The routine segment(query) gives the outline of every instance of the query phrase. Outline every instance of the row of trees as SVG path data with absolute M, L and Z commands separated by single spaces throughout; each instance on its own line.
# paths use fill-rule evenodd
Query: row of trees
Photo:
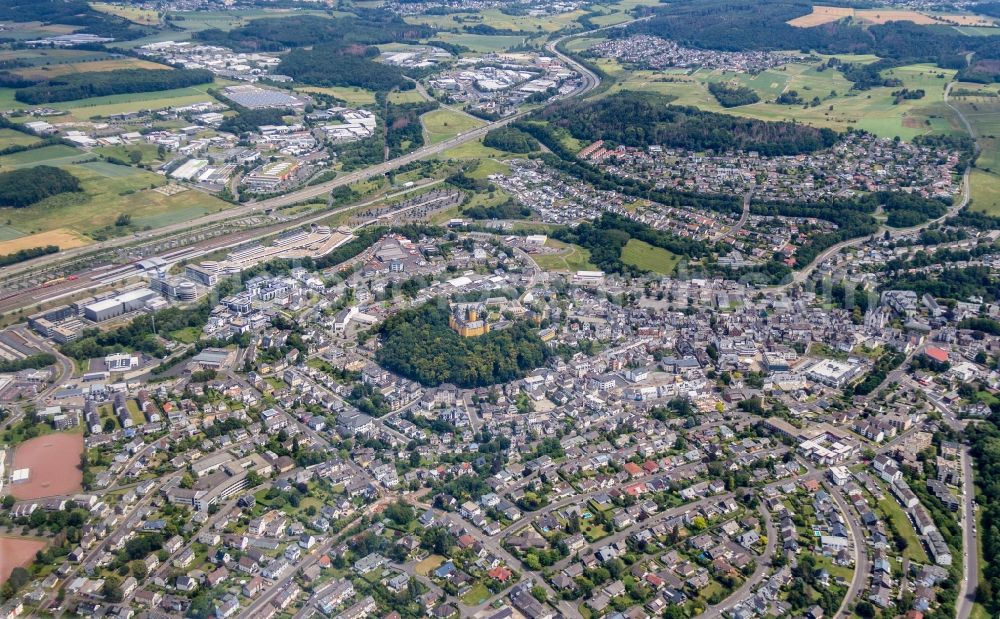
M 56 362 L 55 356 L 49 353 L 40 353 L 20 359 L 0 359 L 0 372 L 6 373 L 15 372 L 27 369 L 37 369 L 46 367 L 52 365 Z
M 56 77 L 36 85 L 15 90 L 15 99 L 23 103 L 34 105 L 111 95 L 168 90 L 212 82 L 214 76 L 210 71 L 201 69 L 154 70 L 148 69 L 123 69 L 119 70 L 73 74 Z
M 58 252 L 60 248 L 55 245 L 47 245 L 47 246 L 28 248 L 23 249 L 4 255 L 0 255 L 0 267 L 20 263 L 38 257 L 51 254 Z

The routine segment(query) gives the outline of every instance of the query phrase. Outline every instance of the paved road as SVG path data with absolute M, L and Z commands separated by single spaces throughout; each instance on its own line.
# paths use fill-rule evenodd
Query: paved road
M 737 234 L 744 226 L 750 214 L 749 207 L 752 196 L 752 192 L 748 192 L 744 197 L 742 205 L 742 211 L 740 219 L 736 224 L 715 237 L 714 241 L 719 241 Z
M 768 288 L 771 292 L 782 292 L 793 286 L 803 283 L 815 269 L 832 256 L 846 248 L 861 245 L 872 237 L 867 235 L 840 242 L 823 251 L 808 265 L 802 269 L 794 272 L 791 281 L 785 284 Z M 963 176 L 963 181 L 962 199 L 950 207 L 945 214 L 940 217 L 915 226 L 904 228 L 891 228 L 887 226 L 881 226 L 872 236 L 881 236 L 887 233 L 891 239 L 922 230 L 934 224 L 939 223 L 956 214 L 970 202 L 970 173 L 968 169 Z
M 764 580 L 771 568 L 771 560 L 775 553 L 778 534 L 775 528 L 770 514 L 762 502 L 758 510 L 765 527 L 767 538 L 767 542 L 764 554 L 757 558 L 755 571 L 740 587 L 721 602 L 708 608 L 702 616 L 706 619 L 718 619 L 740 602 L 750 596 L 751 592 Z
M 846 618 L 852 616 L 848 609 L 855 599 L 865 591 L 870 573 L 869 555 L 867 551 L 865 535 L 854 509 L 847 503 L 839 488 L 831 487 L 830 493 L 841 512 L 847 520 L 853 540 L 854 562 L 854 572 L 850 585 L 834 618 Z
M 435 144 L 427 145 L 397 158 L 340 176 L 333 180 L 306 187 L 284 195 L 238 206 L 191 220 L 157 228 L 156 230 L 138 235 L 115 238 L 78 248 L 65 250 L 58 253 L 6 268 L 8 273 L 29 271 L 38 267 L 108 249 L 128 246 L 139 240 L 158 238 L 201 228 L 227 220 L 243 217 L 266 210 L 307 201 L 326 194 L 332 189 L 383 175 L 402 166 L 419 160 L 438 155 L 449 149 L 483 137 L 489 130 L 513 123 L 527 115 L 531 110 L 526 110 L 490 123 Z M 600 83 L 600 78 L 587 68 L 555 49 L 558 44 L 573 35 L 568 35 L 551 41 L 547 46 L 547 50 L 578 72 L 583 78 L 580 86 L 563 98 L 583 95 L 592 90 Z
M 975 493 L 972 462 L 970 450 L 967 446 L 963 446 L 961 461 L 963 471 L 962 492 L 962 513 L 964 568 L 964 575 L 958 596 L 956 613 L 957 619 L 968 619 L 972 612 L 978 586 L 978 549 L 974 499 Z

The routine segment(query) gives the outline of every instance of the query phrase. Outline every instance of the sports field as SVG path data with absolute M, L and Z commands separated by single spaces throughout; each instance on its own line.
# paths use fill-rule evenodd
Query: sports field
M 79 467 L 81 456 L 83 452 L 83 435 L 76 433 L 53 433 L 25 441 L 16 448 L 14 456 L 12 470 L 28 469 L 28 479 L 23 482 L 12 483 L 10 487 L 11 494 L 20 500 L 41 498 L 72 493 L 78 491 L 82 482 L 82 472 Z
M 29 538 L 0 536 L 0 584 L 5 583 L 15 568 L 28 566 L 34 558 L 37 552 L 45 548 L 46 542 L 41 540 Z
M 457 135 L 482 126 L 485 122 L 467 115 L 458 113 L 448 109 L 437 109 L 422 115 L 421 121 L 427 134 L 428 141 L 432 144 L 441 142 Z

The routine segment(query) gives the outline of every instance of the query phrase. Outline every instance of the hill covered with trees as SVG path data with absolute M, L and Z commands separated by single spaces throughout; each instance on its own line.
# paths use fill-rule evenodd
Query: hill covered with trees
M 62 24 L 75 26 L 88 33 L 120 40 L 134 39 L 151 33 L 152 29 L 136 25 L 120 17 L 97 11 L 85 0 L 6 0 L 0 4 L 0 21 L 11 22 L 40 22 L 44 24 Z
M 504 126 L 496 129 L 492 129 L 483 137 L 483 145 L 513 153 L 526 153 L 539 151 L 540 148 L 537 140 L 526 133 L 514 127 Z
M 332 19 L 315 16 L 298 16 L 282 18 L 266 18 L 251 20 L 245 25 L 232 30 L 208 29 L 195 34 L 196 39 L 203 42 L 231 47 L 240 51 L 282 51 L 286 49 L 336 43 L 341 46 L 353 44 L 369 45 L 421 39 L 433 36 L 434 30 L 426 26 L 409 24 L 391 13 L 380 11 L 360 11 L 363 16 Z
M 638 33 L 656 35 L 690 47 L 728 51 L 771 50 L 797 50 L 834 54 L 874 54 L 883 59 L 881 68 L 919 62 L 936 63 L 939 67 L 959 69 L 976 81 L 991 81 L 1000 76 L 1000 71 L 983 61 L 1000 59 L 1000 36 L 970 37 L 947 25 L 919 25 L 904 20 L 866 26 L 846 19 L 809 27 L 791 26 L 788 21 L 812 13 L 813 2 L 809 0 L 682 0 L 663 4 L 656 8 L 651 19 L 636 23 L 616 34 L 622 36 Z M 850 81 L 860 80 L 868 88 L 872 80 L 879 81 L 873 70 L 864 70 L 862 65 L 843 63 L 838 67 Z M 988 3 L 985 10 L 997 10 Z M 966 60 L 973 53 L 971 66 Z
M 27 207 L 48 197 L 62 193 L 82 191 L 79 179 L 63 169 L 46 165 L 39 165 L 33 167 L 14 170 L 0 173 L 0 206 L 19 208 Z
M 712 82 L 708 84 L 708 90 L 722 106 L 727 108 L 753 104 L 761 100 L 754 90 L 744 86 L 732 86 L 719 82 Z
M 814 152 L 832 146 L 839 137 L 832 129 L 812 127 L 792 122 L 770 122 L 702 111 L 693 107 L 670 105 L 659 95 L 625 91 L 602 99 L 581 101 L 573 100 L 552 104 L 538 116 L 557 126 L 564 127 L 575 138 L 588 141 L 601 139 L 636 147 L 654 145 L 698 151 L 705 150 L 723 151 L 736 149 L 757 152 L 765 156 L 792 155 Z
M 386 91 L 396 88 L 405 89 L 413 87 L 411 82 L 404 79 L 402 71 L 396 67 L 376 62 L 373 58 L 378 56 L 379 48 L 356 45 L 344 45 L 339 42 L 317 45 L 309 49 L 294 49 L 284 57 L 278 69 L 282 73 L 293 77 L 296 81 L 317 86 L 355 86 L 377 91 Z
M 454 384 L 464 388 L 486 386 L 510 381 L 525 376 L 527 372 L 542 365 L 550 353 L 533 328 L 524 322 L 516 322 L 506 328 L 477 337 L 463 338 L 448 326 L 449 309 L 442 301 L 433 301 L 417 308 L 405 310 L 388 318 L 375 330 L 383 341 L 375 360 L 382 366 L 424 385 Z

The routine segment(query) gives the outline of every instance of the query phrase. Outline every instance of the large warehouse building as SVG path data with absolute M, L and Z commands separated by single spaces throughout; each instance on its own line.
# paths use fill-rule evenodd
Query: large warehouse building
M 122 293 L 113 297 L 92 303 L 84 307 L 84 317 L 94 322 L 100 322 L 143 308 L 147 302 L 158 297 L 155 291 L 148 289 L 139 289 Z

